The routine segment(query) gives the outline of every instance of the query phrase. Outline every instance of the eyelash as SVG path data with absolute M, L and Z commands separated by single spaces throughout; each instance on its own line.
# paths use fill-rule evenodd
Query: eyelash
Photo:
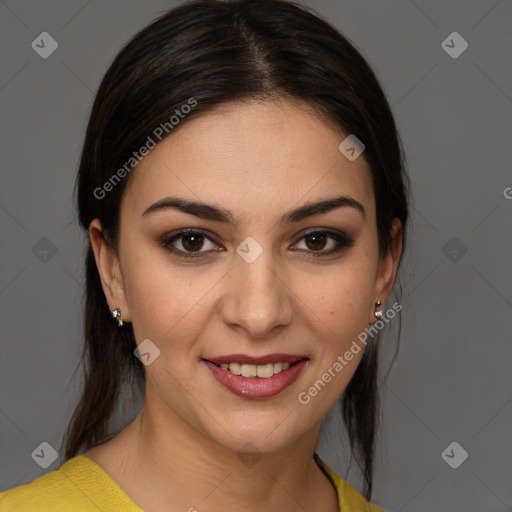
M 210 251 L 186 252 L 172 247 L 172 243 L 187 235 L 201 235 L 213 243 L 217 243 L 213 238 L 201 230 L 195 229 L 185 229 L 169 237 L 162 239 L 161 244 L 164 248 L 179 257 L 186 259 L 195 259 L 205 257 L 201 255 Z M 352 247 L 354 243 L 354 239 L 341 232 L 324 229 L 322 230 L 313 230 L 304 234 L 296 241 L 294 245 L 309 236 L 317 234 L 323 234 L 336 241 L 339 246 L 326 252 L 320 251 L 307 250 L 306 252 L 313 253 L 314 257 L 322 257 L 331 255 L 340 251 L 346 248 Z

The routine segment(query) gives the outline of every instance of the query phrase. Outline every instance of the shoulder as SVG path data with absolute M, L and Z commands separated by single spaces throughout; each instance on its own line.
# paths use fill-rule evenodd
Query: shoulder
M 49 472 L 27 484 L 12 488 L 0 494 L 0 511 L 5 512 L 24 510 L 29 511 L 42 510 L 40 511 L 51 510 L 60 511 L 65 509 L 66 505 L 69 509 L 69 504 L 77 502 L 76 489 L 71 480 L 67 479 L 64 474 L 61 467 L 59 470 Z
M 31 483 L 12 488 L 0 494 L 0 512 L 13 512 L 17 511 L 32 512 L 68 512 L 70 509 L 85 512 L 101 510 L 105 512 L 136 512 L 140 510 L 94 461 L 83 455 L 80 455 L 69 460 L 58 469 L 35 479 Z
M 315 453 L 314 459 L 331 481 L 336 489 L 339 498 L 340 510 L 344 512 L 385 512 L 385 510 L 367 501 L 354 487 L 344 480 L 342 479 Z
M 345 481 L 341 480 L 340 490 L 344 496 L 344 502 L 345 508 L 341 508 L 343 510 L 358 512 L 385 512 L 383 509 L 374 504 L 369 502 L 353 487 L 349 483 Z

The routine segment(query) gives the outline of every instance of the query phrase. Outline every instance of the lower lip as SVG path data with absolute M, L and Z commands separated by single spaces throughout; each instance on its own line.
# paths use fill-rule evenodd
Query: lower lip
M 228 370 L 223 370 L 213 363 L 209 361 L 203 360 L 205 364 L 217 381 L 233 393 L 241 397 L 254 399 L 263 398 L 267 398 L 275 396 L 291 385 L 299 376 L 306 366 L 308 361 L 306 358 L 293 364 L 285 370 L 268 378 L 248 377 L 239 376 L 234 374 Z

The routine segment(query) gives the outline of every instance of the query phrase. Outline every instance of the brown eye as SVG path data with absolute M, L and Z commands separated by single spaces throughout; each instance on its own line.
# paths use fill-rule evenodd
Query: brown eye
M 313 254 L 313 256 L 325 256 L 330 255 L 342 250 L 342 249 L 351 247 L 354 243 L 354 239 L 342 232 L 334 231 L 317 230 L 307 233 L 299 239 L 298 246 L 302 243 L 304 244 L 305 248 L 299 246 L 299 249 Z
M 185 250 L 190 251 L 195 251 L 200 250 L 204 242 L 204 235 L 196 234 L 190 234 L 188 235 L 181 236 L 182 240 L 182 245 Z
M 218 245 L 211 237 L 199 231 L 190 229 L 192 230 L 181 231 L 172 236 L 164 237 L 161 242 L 162 246 L 166 249 L 180 257 L 186 258 L 203 257 L 207 256 L 207 253 L 211 253 L 219 250 Z
M 304 239 L 309 249 L 316 251 L 325 248 L 326 243 L 328 238 L 324 233 L 318 232 L 305 236 Z

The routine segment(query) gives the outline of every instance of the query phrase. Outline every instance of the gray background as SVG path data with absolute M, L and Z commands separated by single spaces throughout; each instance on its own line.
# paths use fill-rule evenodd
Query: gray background
M 373 501 L 392 511 L 498 512 L 512 510 L 512 341 L 510 324 L 512 300 L 512 251 L 510 186 L 512 106 L 512 3 L 508 1 L 318 1 L 305 2 L 333 23 L 353 41 L 377 73 L 390 100 L 404 144 L 413 187 L 414 206 L 409 250 L 402 271 L 403 326 L 399 353 L 384 390 L 382 443 Z M 45 471 L 30 457 L 43 440 L 57 449 L 77 396 L 80 372 L 75 372 L 80 352 L 83 241 L 73 217 L 71 193 L 88 115 L 96 88 L 113 57 L 129 37 L 175 1 L 25 1 L 9 0 L 0 2 L 1 49 L 0 60 L 1 157 L 0 224 L 1 241 L 0 292 L 1 337 L 0 382 L 0 417 L 1 455 L 0 490 L 25 483 L 60 466 L 61 457 Z M 329 412 L 317 451 L 334 470 L 358 486 L 357 471 L 347 471 L 348 454 L 338 427 L 338 412 Z M 30 46 L 42 31 L 49 32 L 60 46 L 48 59 L 42 59 Z M 461 466 L 453 470 L 440 455 L 455 440 L 470 454 Z M 467 50 L 455 60 L 440 45 L 455 30 L 470 44 Z M 385 370 L 396 346 L 388 336 L 383 355 Z

